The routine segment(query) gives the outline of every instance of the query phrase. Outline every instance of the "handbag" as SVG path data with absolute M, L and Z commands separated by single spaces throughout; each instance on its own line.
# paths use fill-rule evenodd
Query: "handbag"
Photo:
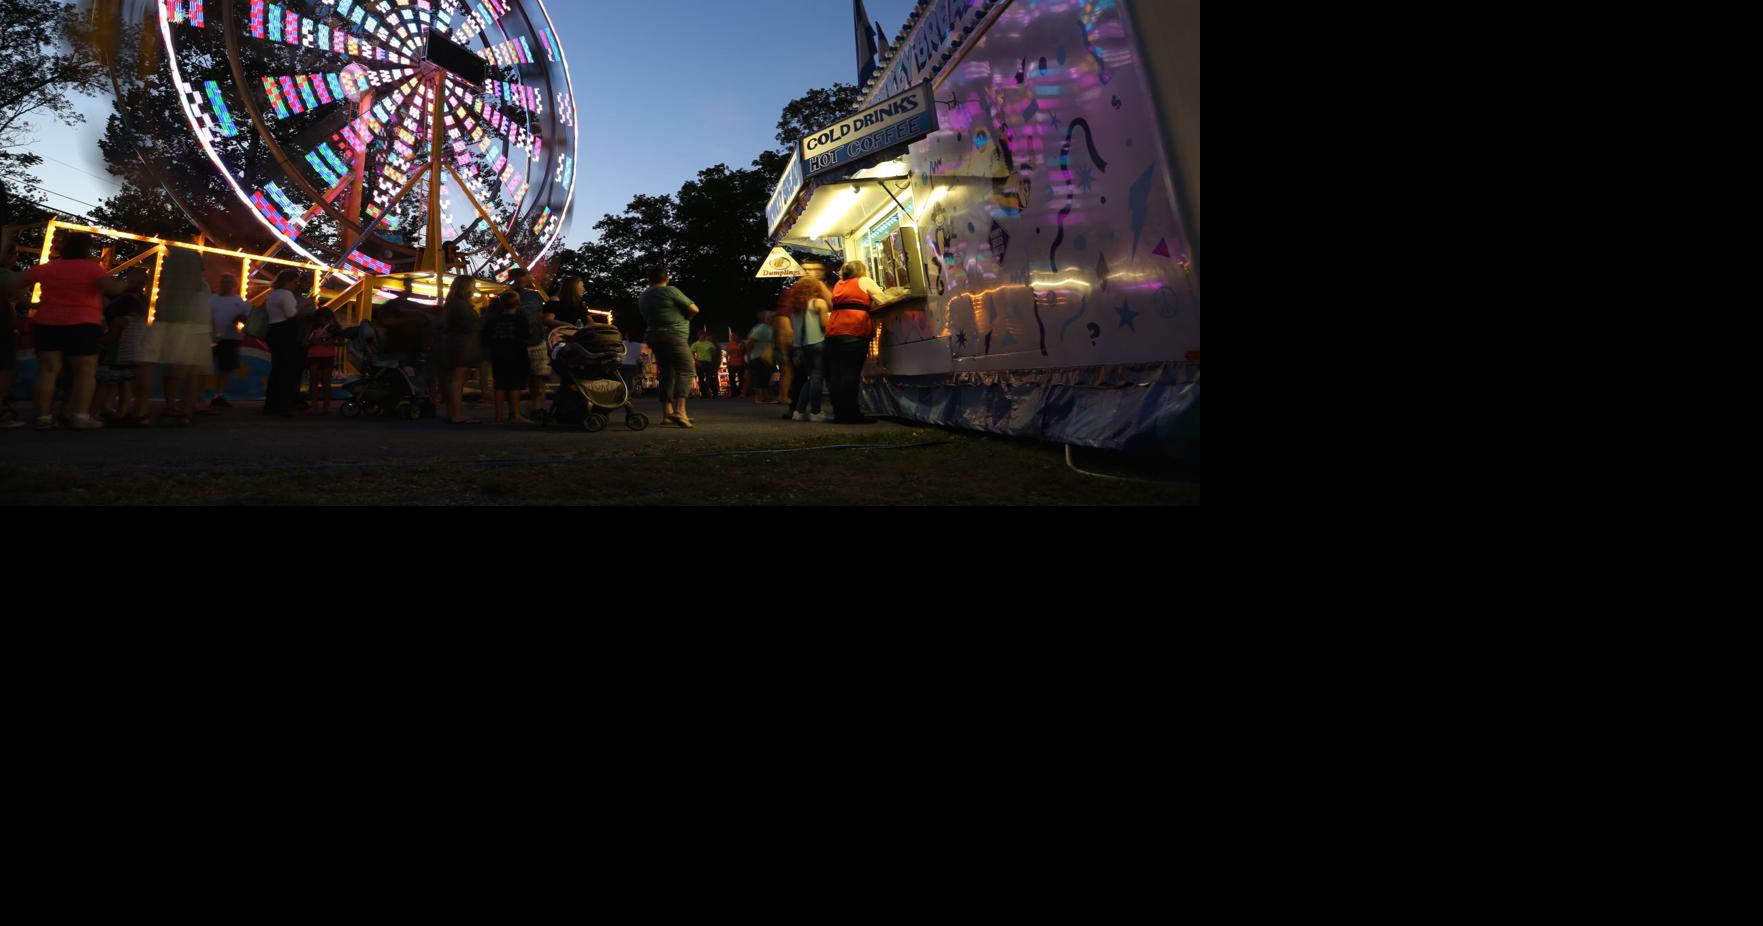
M 246 335 L 261 341 L 266 340 L 269 332 L 269 318 L 267 308 L 260 306 L 256 306 L 251 309 L 247 319 L 244 331 Z

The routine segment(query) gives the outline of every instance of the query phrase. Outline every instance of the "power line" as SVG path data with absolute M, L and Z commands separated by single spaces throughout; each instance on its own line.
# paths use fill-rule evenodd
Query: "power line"
M 106 177 L 91 173 L 77 166 L 48 155 L 39 154 L 38 156 L 83 174 L 87 176 L 114 185 L 120 192 L 122 185 L 113 177 Z
M 26 201 L 29 206 L 39 210 L 46 210 L 64 218 L 76 219 L 81 224 L 93 224 L 90 217 L 79 213 L 75 213 L 60 209 L 51 205 L 33 201 Z
M 73 218 L 84 224 L 91 224 L 90 218 L 84 214 L 67 211 L 51 205 L 33 201 L 26 201 L 37 209 L 45 209 L 65 217 Z M 60 193 L 27 182 L 23 185 L 84 205 L 92 205 Z
M 24 185 L 52 195 L 58 196 L 70 201 L 93 208 L 102 208 L 101 206 L 87 202 L 47 188 L 26 181 L 22 183 Z

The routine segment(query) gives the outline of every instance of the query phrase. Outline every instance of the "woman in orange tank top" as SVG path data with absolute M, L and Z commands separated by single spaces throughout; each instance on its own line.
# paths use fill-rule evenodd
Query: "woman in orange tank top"
M 876 421 L 862 414 L 858 403 L 862 371 L 874 333 L 874 322 L 869 311 L 881 304 L 882 290 L 869 276 L 863 262 L 853 261 L 844 265 L 840 272 L 841 282 L 833 289 L 832 312 L 826 333 L 828 378 L 836 423 L 853 424 L 872 424 Z

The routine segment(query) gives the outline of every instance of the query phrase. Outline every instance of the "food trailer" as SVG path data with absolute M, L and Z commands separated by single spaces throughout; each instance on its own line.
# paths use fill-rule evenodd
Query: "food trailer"
M 862 103 L 850 116 L 801 140 L 766 209 L 772 243 L 800 253 L 864 262 L 892 300 L 874 313 L 879 325 L 862 395 L 866 413 L 1080 445 L 1199 457 L 1200 329 L 1198 86 L 1198 3 L 1173 0 L 925 0 L 895 40 L 864 61 L 864 17 L 858 0 L 859 64 L 865 78 Z

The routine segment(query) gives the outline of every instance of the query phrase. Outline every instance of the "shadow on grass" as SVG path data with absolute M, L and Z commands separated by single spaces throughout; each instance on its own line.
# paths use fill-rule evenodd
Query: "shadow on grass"
M 1155 460 L 1081 450 L 1076 457 L 1082 469 L 1144 480 L 1129 482 L 1084 476 L 1067 467 L 1063 446 L 918 426 L 910 432 L 789 441 L 785 446 L 732 447 L 697 453 L 585 454 L 542 460 L 443 460 L 306 464 L 266 461 L 247 468 L 234 464 L 62 471 L 49 467 L 11 467 L 0 471 L 0 505 L 161 505 L 242 506 L 419 505 L 800 505 L 882 506 L 1045 505 L 1191 506 L 1200 504 L 1198 470 Z

